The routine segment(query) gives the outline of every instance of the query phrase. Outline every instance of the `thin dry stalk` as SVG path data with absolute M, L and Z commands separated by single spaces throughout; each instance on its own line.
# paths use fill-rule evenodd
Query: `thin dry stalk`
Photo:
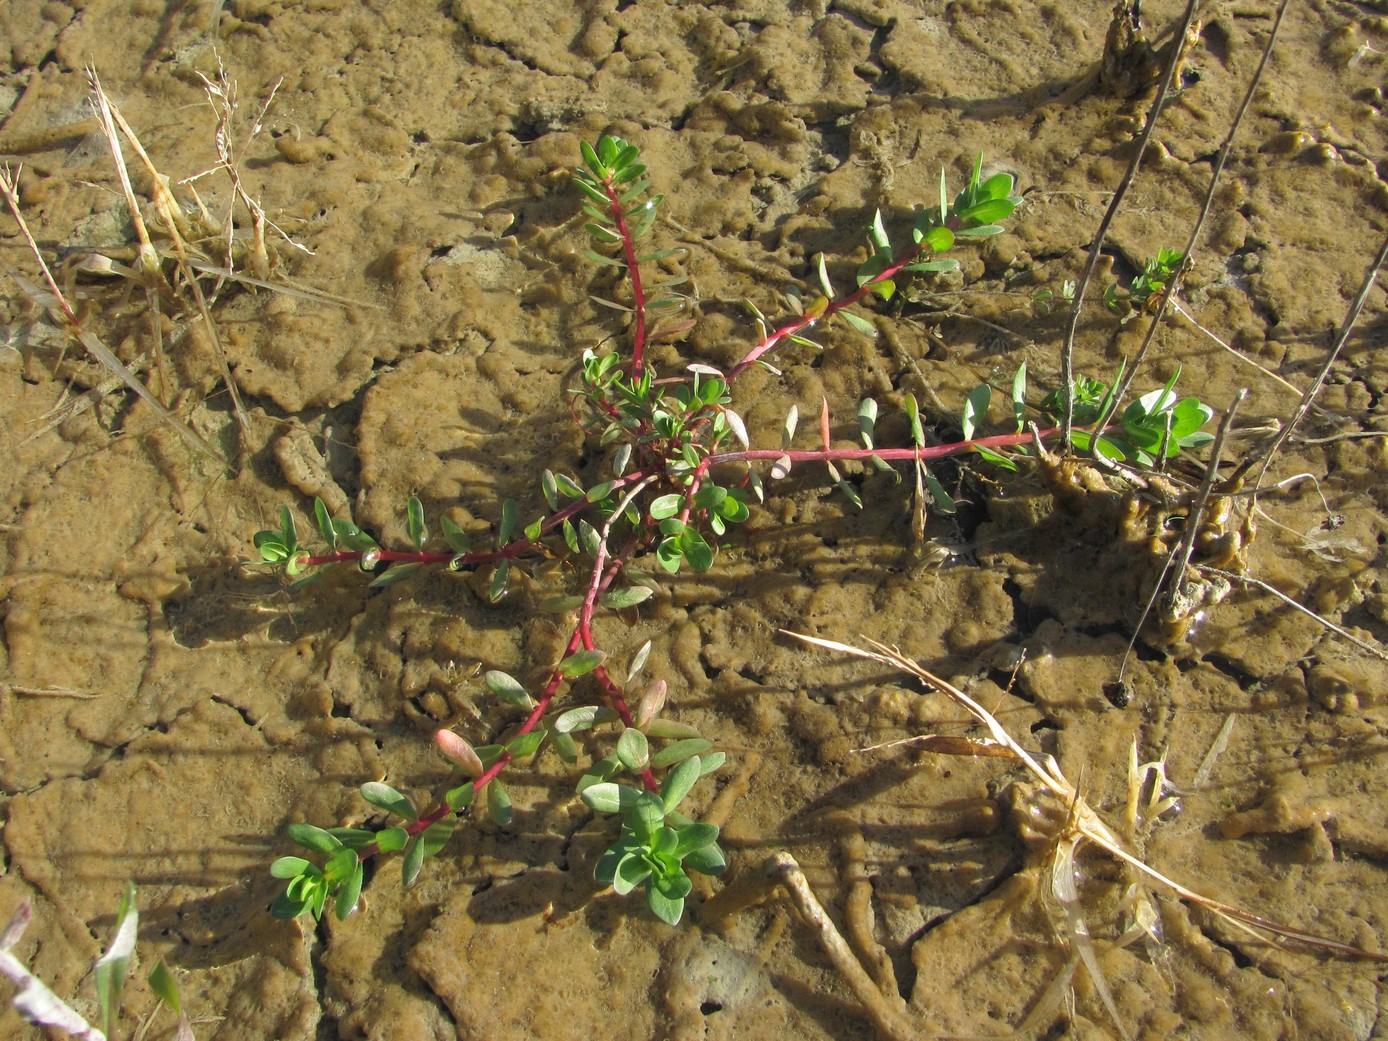
M 1233 581 L 1239 581 L 1256 587 L 1272 595 L 1287 605 L 1313 619 L 1329 630 L 1369 653 L 1388 662 L 1388 652 L 1381 647 L 1370 643 L 1356 636 L 1296 601 L 1267 583 L 1252 577 L 1209 567 L 1200 567 L 1201 571 Z
M 1203 515 L 1218 478 L 1218 471 L 1225 443 L 1229 435 L 1235 415 L 1247 396 L 1247 390 L 1240 387 L 1222 419 L 1212 446 L 1204 478 L 1188 511 L 1182 538 L 1173 548 L 1165 560 L 1133 631 L 1118 670 L 1118 682 L 1122 682 L 1128 661 L 1140 632 L 1159 596 L 1169 573 L 1175 568 L 1176 577 L 1167 588 L 1166 605 L 1168 609 L 1184 584 L 1187 566 L 1202 525 Z
M 154 246 L 133 188 L 113 117 L 113 110 L 109 99 L 101 88 L 94 69 L 88 69 L 88 75 L 93 88 L 92 104 L 96 111 L 100 128 L 111 152 L 113 163 L 137 240 L 136 279 L 144 290 L 154 349 L 160 389 L 164 396 L 168 395 L 170 388 L 165 365 L 160 297 L 160 290 L 164 283 L 161 254 Z
M 1137 140 L 1129 167 L 1114 194 L 1094 236 L 1084 270 L 1076 288 L 1061 349 L 1062 415 L 1062 446 L 1067 453 L 1071 445 L 1074 404 L 1073 386 L 1074 382 L 1073 356 L 1075 336 L 1087 289 L 1097 268 L 1101 250 L 1109 230 L 1135 177 L 1152 136 L 1159 116 L 1168 98 L 1182 55 L 1180 41 L 1185 39 L 1195 19 L 1200 0 L 1188 0 L 1182 25 L 1142 131 Z
M 1050 756 L 1039 761 L 1009 734 L 992 714 L 962 691 L 887 645 L 865 637 L 870 649 L 783 630 L 786 635 L 829 650 L 881 663 L 911 674 L 965 708 L 980 723 L 987 728 L 994 740 L 1010 749 L 1015 757 L 1052 795 L 1071 807 L 1072 828 L 1119 860 L 1137 870 L 1144 877 L 1168 889 L 1185 902 L 1200 906 L 1266 942 L 1290 940 L 1345 956 L 1388 964 L 1388 954 L 1370 951 L 1257 915 L 1196 892 L 1164 875 L 1130 852 L 1097 813 L 1085 802 L 1074 785 L 1066 779 Z
M 1195 318 L 1175 292 L 1168 291 L 1167 297 L 1171 309 L 1182 316 L 1213 342 L 1245 365 L 1249 366 L 1280 385 L 1285 389 L 1298 395 L 1302 394 L 1302 389 L 1263 365 L 1239 351 L 1221 338 Z
M 1367 271 L 1359 289 L 1348 310 L 1331 348 L 1311 384 L 1306 388 L 1298 405 L 1289 419 L 1283 423 L 1279 431 L 1254 449 L 1236 470 L 1232 479 L 1238 479 L 1255 465 L 1262 464 L 1254 490 L 1261 486 L 1275 457 L 1291 434 L 1304 418 L 1322 387 L 1330 369 L 1343 349 L 1364 307 L 1376 281 L 1378 273 L 1388 258 L 1388 237 L 1387 236 Z
M 21 696 L 52 698 L 69 698 L 83 700 L 92 700 L 100 698 L 102 694 L 77 691 L 61 688 L 36 687 L 7 683 L 3 683 L 0 687 L 13 694 Z
M 1143 361 L 1168 308 L 1182 310 L 1176 302 L 1184 275 L 1190 269 L 1196 245 L 1213 205 L 1214 196 L 1239 128 L 1251 103 L 1273 51 L 1289 0 L 1283 0 L 1279 6 L 1261 57 L 1214 161 L 1208 186 L 1201 210 L 1192 228 L 1183 251 L 1184 261 L 1165 292 L 1159 297 L 1157 309 L 1150 319 L 1144 338 L 1127 371 L 1126 376 L 1113 391 L 1108 415 L 1101 417 L 1099 422 L 1106 422 L 1109 415 L 1115 415 L 1138 373 Z M 1245 358 L 1195 322 L 1197 326 L 1238 357 L 1260 369 L 1255 362 Z M 1127 176 L 1135 176 L 1136 158 Z M 1151 119 L 1155 121 L 1155 108 Z

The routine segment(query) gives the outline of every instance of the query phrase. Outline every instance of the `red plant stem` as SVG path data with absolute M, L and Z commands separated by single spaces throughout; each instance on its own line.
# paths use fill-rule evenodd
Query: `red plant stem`
M 730 384 L 742 373 L 754 364 L 782 340 L 808 329 L 846 307 L 858 302 L 873 292 L 876 284 L 891 279 L 907 266 L 917 261 L 924 248 L 922 243 L 914 243 L 894 263 L 853 292 L 827 301 L 823 311 L 817 314 L 805 314 L 770 333 L 740 361 L 725 373 L 725 380 Z
M 630 374 L 631 379 L 638 380 L 642 377 L 644 362 L 643 357 L 646 337 L 646 301 L 636 251 L 636 245 L 628 226 L 617 186 L 609 179 L 603 183 L 609 199 L 616 232 L 620 237 L 632 291 L 635 323 L 632 335 L 632 360 Z
M 994 449 L 1012 447 L 1033 441 L 1033 433 L 1029 432 L 999 435 L 939 445 L 904 448 L 854 448 L 798 450 L 748 450 L 713 454 L 703 459 L 694 474 L 700 478 L 713 466 L 726 463 L 788 459 L 793 462 L 827 462 L 871 459 L 875 457 L 887 461 L 920 461 L 950 457 L 979 449 Z M 1038 431 L 1042 440 L 1060 434 L 1059 427 Z

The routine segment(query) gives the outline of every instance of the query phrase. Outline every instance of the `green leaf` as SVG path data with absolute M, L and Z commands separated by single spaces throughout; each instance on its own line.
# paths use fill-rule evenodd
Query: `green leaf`
M 395 584 L 408 577 L 422 566 L 418 562 L 394 563 L 384 572 L 370 582 L 368 588 L 375 589 L 383 589 Z
M 566 658 L 559 664 L 558 671 L 566 679 L 572 680 L 592 671 L 605 660 L 606 654 L 600 650 L 590 649 L 577 651 Z
M 725 869 L 727 863 L 721 850 L 715 843 L 692 851 L 682 857 L 682 866 L 687 869 L 697 871 L 702 874 L 714 876 L 721 875 Z
M 686 527 L 679 537 L 682 555 L 696 572 L 705 572 L 711 567 L 714 559 L 714 551 L 704 538 L 695 529 Z
M 726 760 L 726 754 L 720 751 L 701 756 L 700 777 L 707 776 L 715 772 L 723 766 Z
M 633 728 L 626 728 L 618 740 L 616 747 L 616 755 L 625 768 L 633 772 L 645 769 L 649 764 L 649 745 L 645 734 Z
M 652 518 L 657 521 L 667 519 L 676 515 L 680 512 L 683 506 L 684 496 L 672 493 L 660 496 L 651 502 L 649 513 Z
M 584 551 L 591 556 L 596 556 L 601 543 L 601 537 L 595 528 L 588 521 L 580 519 L 578 527 L 579 539 Z
M 445 803 L 455 812 L 460 811 L 472 805 L 475 796 L 474 781 L 467 782 L 448 791 L 445 796 Z
M 866 260 L 858 269 L 856 273 L 856 283 L 860 287 L 871 282 L 879 276 L 891 265 L 891 258 L 890 254 L 875 253 Z
M 280 511 L 280 522 L 281 540 L 285 546 L 296 549 L 298 542 L 294 519 L 288 506 L 284 504 Z
M 311 910 L 311 899 L 293 896 L 286 892 L 279 895 L 272 904 L 270 911 L 272 918 L 285 921 L 292 920 L 302 914 Z
M 399 827 L 390 827 L 377 833 L 376 842 L 379 851 L 383 853 L 399 851 L 406 846 L 410 838 L 409 832 L 405 828 Z
M 420 836 L 420 844 L 423 848 L 425 857 L 433 856 L 440 851 L 452 835 L 455 825 L 455 821 L 449 817 L 438 821 L 428 827 Z
M 536 729 L 515 738 L 506 744 L 506 751 L 518 760 L 535 754 L 544 739 L 546 732 L 542 729 Z
M 484 676 L 484 685 L 487 690 L 509 704 L 526 711 L 532 710 L 535 703 L 523 685 L 511 675 L 499 670 L 488 670 Z
M 352 522 L 339 518 L 332 518 L 332 525 L 336 533 L 340 545 L 351 551 L 364 553 L 370 550 L 379 548 L 374 539 L 363 531 Z
M 816 256 L 816 266 L 819 282 L 825 296 L 832 299 L 837 295 L 833 287 L 828 275 L 824 254 L 821 253 Z
M 686 738 L 675 742 L 663 748 L 651 758 L 651 766 L 658 768 L 662 768 L 680 763 L 696 755 L 700 755 L 712 748 L 712 742 L 702 738 Z
M 871 337 L 876 335 L 876 328 L 871 322 L 848 310 L 837 311 L 837 316 L 847 323 L 851 328 L 860 333 Z
M 512 803 L 508 792 L 503 783 L 498 779 L 494 779 L 487 784 L 487 804 L 488 814 L 494 822 L 503 827 L 507 826 L 513 821 L 513 812 Z
M 657 918 L 672 926 L 678 925 L 682 917 L 684 906 L 684 898 L 672 898 L 662 893 L 654 886 L 647 886 L 647 897 L 648 905 Z
M 624 798 L 623 791 L 629 792 L 634 790 L 612 782 L 599 782 L 591 785 L 580 792 L 581 800 L 594 811 L 604 813 L 616 813 L 622 808 Z
M 1027 372 L 1025 360 L 1019 365 L 1012 382 L 1011 395 L 1016 432 L 1020 433 L 1025 429 L 1026 407 Z
M 645 665 L 652 648 L 651 640 L 647 640 L 633 656 L 628 668 L 627 677 L 629 683 L 634 681 Z
M 701 776 L 702 760 L 699 755 L 693 755 L 679 763 L 670 770 L 661 786 L 661 798 L 663 807 L 666 813 L 675 810 Z
M 982 184 L 978 193 L 980 198 L 991 199 L 1005 199 L 1010 198 L 1014 185 L 1014 179 L 1010 174 L 1002 173 L 996 173 Z
M 289 551 L 282 541 L 278 532 L 263 530 L 256 533 L 253 537 L 253 544 L 261 556 L 261 560 L 266 563 L 277 564 L 285 562 L 289 556 Z
M 414 883 L 420 872 L 425 856 L 424 845 L 417 837 L 407 848 L 401 867 L 402 873 L 402 888 L 408 888 Z
M 599 159 L 593 148 L 585 141 L 580 141 L 580 150 L 584 163 L 595 178 L 601 181 L 606 179 L 608 172 L 606 167 Z
M 568 734 L 586 730 L 595 725 L 611 721 L 618 718 L 617 713 L 610 708 L 592 705 L 567 710 L 553 721 L 553 729 L 559 734 Z
M 178 984 L 162 958 L 160 958 L 148 976 L 147 981 L 151 989 L 165 1006 L 177 1015 L 182 1013 L 180 994 Z
M 865 447 L 870 449 L 874 447 L 873 440 L 873 435 L 878 413 L 878 408 L 875 400 L 869 397 L 862 400 L 859 405 L 857 413 L 860 436 Z
M 652 870 L 646 859 L 633 851 L 626 854 L 618 863 L 612 884 L 615 892 L 620 895 L 626 895 L 650 877 Z
M 719 828 L 715 825 L 704 823 L 694 823 L 678 830 L 677 843 L 673 853 L 674 857 L 679 860 L 683 860 L 689 854 L 712 845 L 716 842 L 719 834 Z
M 313 866 L 311 862 L 303 858 L 292 856 L 285 856 L 274 861 L 270 868 L 270 873 L 273 877 L 283 879 L 292 879 L 302 874 Z
M 427 537 L 427 529 L 425 524 L 423 506 L 418 497 L 411 495 L 407 500 L 407 533 L 410 540 L 416 549 L 423 550 Z
M 501 560 L 496 566 L 488 590 L 488 598 L 491 603 L 498 603 L 504 596 L 507 582 L 509 578 L 510 560 Z
M 623 609 L 632 607 L 643 602 L 653 594 L 653 590 L 645 586 L 631 586 L 609 592 L 602 597 L 602 604 L 611 609 Z
M 918 406 L 914 395 L 908 392 L 905 396 L 903 403 L 910 425 L 913 445 L 920 447 L 924 446 L 925 442 Z
M 360 794 L 365 801 L 396 816 L 412 821 L 417 819 L 418 814 L 410 800 L 391 786 L 380 781 L 369 781 L 360 786 Z
M 345 920 L 357 907 L 364 876 L 364 865 L 358 861 L 354 869 L 346 880 L 339 888 L 336 895 L 334 909 L 336 917 L 340 920 Z
M 1016 205 L 1008 198 L 986 200 L 970 207 L 958 215 L 962 219 L 973 220 L 986 225 L 993 224 L 1010 216 Z
M 360 850 L 371 844 L 375 839 L 376 833 L 370 830 L 346 827 L 339 827 L 328 830 L 328 834 L 339 841 L 346 848 L 352 850 Z M 337 856 L 340 850 L 332 855 Z
M 884 226 L 880 209 L 875 211 L 873 220 L 867 229 L 867 237 L 875 253 L 885 253 L 890 255 L 891 248 L 888 236 Z
M 645 732 L 649 737 L 667 740 L 694 738 L 699 736 L 697 729 L 687 724 L 664 718 L 657 718 L 647 725 Z
M 622 822 L 642 844 L 649 844 L 664 821 L 666 812 L 661 798 L 653 793 L 642 790 L 629 804 L 624 804 L 622 811 Z
M 953 258 L 933 261 L 914 263 L 906 266 L 902 270 L 911 272 L 940 273 L 956 270 L 959 266 L 959 262 Z
M 516 528 L 518 520 L 518 506 L 514 499 L 507 498 L 502 501 L 501 512 L 501 517 L 498 530 L 497 541 L 498 548 L 504 547 L 510 540 Z
M 306 823 L 296 823 L 288 825 L 287 835 L 296 844 L 319 854 L 331 855 L 344 848 L 344 844 L 325 830 Z
M 1015 462 L 1010 458 L 984 447 L 978 446 L 975 450 L 981 459 L 1010 472 L 1017 472 L 1018 468 Z
M 954 245 L 955 235 L 948 227 L 936 226 L 922 228 L 918 222 L 916 234 L 916 241 L 934 252 L 943 252 L 949 250 Z
M 955 501 L 933 475 L 926 471 L 923 478 L 923 482 L 928 493 L 936 508 L 941 512 L 947 514 L 952 514 L 956 512 L 957 508 Z
M 978 424 L 985 419 L 991 398 L 991 388 L 987 383 L 976 386 L 969 394 L 966 400 L 962 418 L 963 440 L 968 441 L 973 440 Z
M 567 733 L 559 733 L 551 731 L 551 743 L 555 751 L 566 764 L 572 765 L 577 762 L 578 752 L 578 746 L 574 739 Z
M 1187 439 L 1213 418 L 1213 409 L 1194 398 L 1185 398 L 1172 409 L 1173 422 L 1171 435 L 1184 447 L 1192 447 L 1186 443 Z
M 337 547 L 337 537 L 332 525 L 331 518 L 326 506 L 319 497 L 315 497 L 314 502 L 315 517 L 321 533 L 330 550 L 335 551 Z
M 93 971 L 103 1026 L 107 1036 L 111 1037 L 119 1009 L 120 995 L 124 985 L 137 938 L 138 912 L 135 906 L 135 886 L 127 881 L 119 906 L 115 928 L 107 950 L 95 964 Z
M 469 552 L 471 547 L 470 539 L 466 532 L 445 515 L 440 517 L 440 526 L 447 545 L 456 553 L 463 554 Z

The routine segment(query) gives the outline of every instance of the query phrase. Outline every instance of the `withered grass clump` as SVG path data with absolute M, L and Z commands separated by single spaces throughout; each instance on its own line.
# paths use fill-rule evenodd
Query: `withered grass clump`
M 180 202 L 170 177 L 162 173 L 93 70 L 88 70 L 96 127 L 107 146 L 134 236 L 133 255 L 121 256 L 122 249 L 77 253 L 67 258 L 55 274 L 31 233 L 21 207 L 18 169 L 0 169 L 0 191 L 37 263 L 41 284 L 8 267 L 3 268 L 27 300 L 110 374 L 106 380 L 89 380 L 88 393 L 54 410 L 46 430 L 96 403 L 102 396 L 122 386 L 135 394 L 197 451 L 223 463 L 223 454 L 189 424 L 176 403 L 181 391 L 166 359 L 194 333 L 212 353 L 216 378 L 225 386 L 240 427 L 247 430 L 251 422 L 230 368 L 223 339 L 211 310 L 229 285 L 252 285 L 308 299 L 333 300 L 329 295 L 275 281 L 284 247 L 309 252 L 271 221 L 243 183 L 240 168 L 247 151 L 264 127 L 278 84 L 259 105 L 248 126 L 241 126 L 237 87 L 219 64 L 217 79 L 202 77 L 205 95 L 214 117 L 215 164 L 179 182 L 189 197 Z M 106 343 L 133 289 L 142 297 L 146 344 L 134 358 L 123 359 Z M 213 212 L 198 193 L 195 183 L 214 174 L 226 178 L 231 193 L 223 213 Z M 134 153 L 135 178 L 125 154 Z M 61 372 L 65 351 L 52 364 Z M 136 190 L 137 179 L 146 193 L 143 200 Z M 98 316 L 108 327 L 98 332 Z

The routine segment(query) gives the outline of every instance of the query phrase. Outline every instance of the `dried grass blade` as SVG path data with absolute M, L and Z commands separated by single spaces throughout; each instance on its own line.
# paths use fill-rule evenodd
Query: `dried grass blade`
M 195 277 L 181 232 L 184 226 L 181 210 L 167 186 L 167 178 L 160 174 L 130 126 L 105 94 L 94 71 L 89 72 L 104 126 L 108 118 L 118 127 L 142 162 L 152 182 L 151 197 L 173 245 L 180 273 L 191 291 L 239 423 L 243 430 L 250 430 L 250 418 L 231 372 L 220 333 L 212 319 L 205 295 Z M 118 156 L 117 165 L 124 183 L 128 183 L 118 143 L 112 139 L 113 152 Z M 132 193 L 126 198 L 129 205 L 133 199 Z
M 1078 831 L 1072 831 L 1058 841 L 1054 851 L 1050 875 L 1051 889 L 1065 916 L 1068 934 L 1107 1012 L 1124 1041 L 1132 1041 L 1132 1036 L 1122 1021 L 1115 1001 L 1102 973 L 1086 922 L 1080 912 L 1080 899 L 1074 882 L 1076 869 L 1074 861 L 1075 852 L 1083 838 Z
M 1388 964 L 1388 954 L 1368 950 L 1253 914 L 1192 890 L 1154 869 L 1124 847 L 1098 815 L 1079 797 L 1074 786 L 1049 761 L 1044 765 L 1024 750 L 989 712 L 957 688 L 930 673 L 895 650 L 869 638 L 863 638 L 873 649 L 869 650 L 836 641 L 780 630 L 785 634 L 823 648 L 893 666 L 917 677 L 962 705 L 990 730 L 996 740 L 1016 753 L 1017 758 L 1052 792 L 1071 803 L 1074 826 L 1086 838 L 1147 877 L 1169 889 L 1184 901 L 1204 907 L 1232 922 L 1255 928 L 1274 936 L 1329 950 L 1345 956 Z

